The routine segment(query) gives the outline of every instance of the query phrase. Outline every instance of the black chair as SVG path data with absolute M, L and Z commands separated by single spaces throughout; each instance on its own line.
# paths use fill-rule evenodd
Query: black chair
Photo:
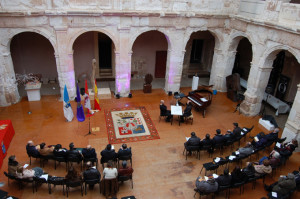
M 63 187 L 63 195 L 65 195 L 64 187 L 65 185 L 65 181 L 64 177 L 51 177 L 49 178 L 48 179 L 48 184 L 49 194 L 53 193 L 52 192 L 51 187 L 51 185 L 54 185 L 54 187 L 57 185 L 62 185 Z
M 67 166 L 68 170 L 73 164 L 73 163 L 77 163 L 80 164 L 81 168 L 81 171 L 83 167 L 82 160 L 83 160 L 82 157 L 68 156 L 67 159 Z
M 244 141 L 246 141 L 247 134 L 249 134 L 252 130 L 254 128 L 254 124 L 251 128 L 245 128 L 247 127 L 242 128 L 242 132 L 244 133 L 243 138 L 244 136 Z
M 90 185 L 88 186 L 92 185 L 92 186 L 96 184 L 99 184 L 100 195 L 101 193 L 101 185 L 100 181 L 101 183 L 100 179 L 95 179 L 91 180 L 84 180 L 84 185 L 85 183 L 84 187 L 85 185 L 84 189 L 85 187 L 85 195 L 87 195 L 87 185 Z
M 196 152 L 196 156 L 200 161 L 200 146 L 188 146 L 189 148 L 189 150 L 186 149 L 186 147 L 184 147 L 183 156 L 185 152 L 186 159 L 187 161 L 187 157 L 189 153 L 190 150 L 191 153 Z
M 242 192 L 243 194 L 244 192 L 244 184 L 247 182 L 245 181 L 241 182 L 232 184 L 230 189 L 239 188 L 240 190 L 240 196 Z
M 230 191 L 231 185 L 227 185 L 225 186 L 219 186 L 218 189 L 217 193 L 224 192 L 225 190 L 226 194 L 225 192 L 225 198 L 229 198 L 230 196 Z
M 200 172 L 200 175 L 204 167 L 205 169 L 205 177 L 207 172 L 208 171 L 215 171 L 213 172 L 217 173 L 217 168 L 218 170 L 219 165 L 214 163 L 215 162 L 207 162 L 209 163 L 204 163 L 202 168 Z
M 212 157 L 212 153 L 213 149 L 212 150 L 212 145 L 204 145 L 200 147 L 199 155 L 199 159 L 200 159 L 201 153 L 201 151 L 207 151 L 209 155 L 209 157 Z
M 117 165 L 119 169 L 119 161 L 121 160 L 122 161 L 126 160 L 126 161 L 130 160 L 131 168 L 132 166 L 132 155 L 128 155 L 130 156 L 121 156 L 117 158 Z
M 23 189 L 22 188 L 23 183 L 27 183 L 25 184 L 31 183 L 33 192 L 34 194 L 35 187 L 35 183 L 33 179 L 31 178 L 27 178 L 19 179 L 21 178 L 16 178 L 16 180 L 19 184 L 19 189 Z
M 128 176 L 118 176 L 118 182 L 122 182 L 122 184 L 125 180 L 126 181 L 130 180 L 131 182 L 132 190 L 133 188 L 133 182 L 132 175 Z
M 83 158 L 83 162 L 86 163 L 90 161 L 91 163 L 92 161 L 93 166 L 95 162 L 96 164 L 96 168 L 98 168 L 98 158 L 97 157 L 95 158 Z
M 196 194 L 199 193 L 201 199 L 202 196 L 207 196 L 212 195 L 212 198 L 214 198 L 215 194 L 214 192 L 209 192 L 211 193 L 205 192 L 201 192 L 199 189 L 195 188 L 194 190 L 195 192 L 194 197 L 195 199 Z
M 112 158 L 114 159 L 106 160 L 105 160 L 101 163 L 104 170 L 104 164 L 107 163 L 109 162 L 107 161 L 112 161 L 113 162 L 113 166 L 116 166 L 117 162 L 118 159 L 116 158 Z
M 69 192 L 70 188 L 75 188 L 80 186 L 81 190 L 81 194 L 83 197 L 83 181 L 79 180 L 79 181 L 72 182 L 72 181 L 65 180 L 66 189 L 67 197 L 68 197 Z
M 224 143 L 219 143 L 214 145 L 213 146 L 213 150 L 216 150 L 214 149 L 219 150 L 220 154 L 223 155 L 223 149 Z
M 68 166 L 67 159 L 65 157 L 59 156 L 54 156 L 55 168 L 56 171 L 57 166 L 56 162 L 58 162 L 58 164 L 63 163 L 61 162 L 65 163 L 66 167 L 66 172 L 68 168 Z
M 35 155 L 29 154 L 27 151 L 27 154 L 30 159 L 30 166 L 31 164 L 31 158 L 36 158 L 36 160 L 41 157 L 39 156 L 41 155 Z M 40 165 L 42 166 L 41 158 L 40 161 Z
M 41 186 L 43 184 L 47 184 L 48 182 L 49 181 L 44 178 L 34 177 L 33 179 L 34 181 L 35 189 L 36 193 L 37 191 L 38 186 Z
M 228 164 L 228 160 L 221 157 L 218 162 L 217 160 L 216 162 L 216 158 L 215 157 L 213 161 L 214 163 L 219 165 L 219 167 L 225 165 L 225 169 L 226 167 L 227 162 Z
M 9 180 L 16 180 L 16 177 L 14 175 L 8 174 L 8 173 L 4 171 L 5 176 L 8 178 L 8 186 L 9 184 Z
M 40 159 L 41 167 L 44 167 L 45 162 L 48 162 L 48 160 L 55 160 L 54 155 L 50 155 L 44 156 L 40 155 Z

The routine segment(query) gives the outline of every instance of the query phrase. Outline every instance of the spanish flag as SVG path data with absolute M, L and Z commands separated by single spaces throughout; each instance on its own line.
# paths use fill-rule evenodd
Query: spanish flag
M 100 112 L 101 109 L 99 103 L 98 95 L 98 91 L 96 81 L 95 79 L 95 84 L 94 91 L 95 95 L 94 96 L 94 108 L 95 110 L 99 110 Z

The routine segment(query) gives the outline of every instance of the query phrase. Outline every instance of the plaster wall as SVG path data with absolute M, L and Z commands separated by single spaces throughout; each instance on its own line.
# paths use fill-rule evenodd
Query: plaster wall
M 135 41 L 133 45 L 132 52 L 133 50 L 132 56 L 131 69 L 137 76 L 142 78 L 145 74 L 149 73 L 153 75 L 154 78 L 154 75 L 155 71 L 156 51 L 167 51 L 168 49 L 168 44 L 166 38 L 163 33 L 156 31 L 151 31 L 144 33 L 138 37 Z

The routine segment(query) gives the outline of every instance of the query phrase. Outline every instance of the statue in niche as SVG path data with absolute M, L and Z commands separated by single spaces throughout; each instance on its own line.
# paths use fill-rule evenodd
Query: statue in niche
M 96 59 L 93 59 L 92 62 L 92 71 L 90 79 L 92 89 L 94 92 L 95 82 L 95 78 L 96 64 Z

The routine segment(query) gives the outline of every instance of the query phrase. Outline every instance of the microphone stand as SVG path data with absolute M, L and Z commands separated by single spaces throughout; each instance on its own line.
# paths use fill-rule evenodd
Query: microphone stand
M 89 132 L 83 136 L 92 135 L 97 135 L 93 133 L 92 133 L 90 129 L 90 117 L 92 116 L 88 116 L 89 118 Z

